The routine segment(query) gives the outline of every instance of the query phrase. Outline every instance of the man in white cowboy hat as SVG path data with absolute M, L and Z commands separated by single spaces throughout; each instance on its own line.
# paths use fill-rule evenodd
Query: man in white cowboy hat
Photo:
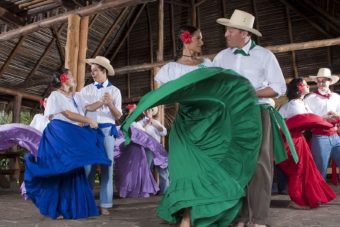
M 158 113 L 158 107 L 155 107 L 148 109 L 142 113 L 146 116 L 135 124 L 137 127 L 142 129 L 152 137 L 160 143 L 161 141 L 161 136 L 166 136 L 167 134 L 167 130 L 159 121 L 155 119 L 155 117 Z M 169 177 L 168 168 L 162 168 L 158 166 L 156 166 L 156 168 L 159 174 L 159 183 L 160 193 L 163 194 L 165 193 L 169 185 Z M 152 168 L 154 164 L 153 165 L 153 160 L 154 156 L 152 151 L 148 150 L 146 150 L 147 161 L 150 168 Z
M 239 10 L 235 10 L 230 19 L 222 18 L 217 19 L 217 23 L 226 26 L 225 36 L 228 48 L 221 51 L 217 54 L 213 61 L 214 66 L 222 67 L 228 69 L 232 69 L 250 81 L 256 91 L 260 104 L 271 104 L 271 98 L 282 96 L 286 91 L 286 86 L 282 71 L 276 58 L 269 50 L 255 44 L 251 38 L 251 34 L 261 37 L 262 35 L 259 31 L 253 28 L 255 17 L 249 13 Z M 247 223 L 251 223 L 255 226 L 266 226 L 269 213 L 273 175 L 273 152 L 272 143 L 273 139 L 269 111 L 262 108 L 263 133 L 262 144 L 255 173 L 247 188 L 247 197 L 245 201 L 239 217 L 236 221 L 239 226 L 243 226 Z
M 330 157 L 336 162 L 337 166 L 340 166 L 340 138 L 337 133 L 337 129 L 336 124 L 340 122 L 340 96 L 329 89 L 329 86 L 336 83 L 339 79 L 339 77 L 331 74 L 331 70 L 328 68 L 320 68 L 318 71 L 317 76 L 310 76 L 310 79 L 316 82 L 318 89 L 313 93 L 306 97 L 304 101 L 308 105 L 312 112 L 322 117 L 326 120 L 335 125 L 335 127 L 329 130 L 313 130 L 312 132 L 311 149 L 314 160 L 321 174 L 326 177 L 327 172 L 327 168 L 329 161 Z
M 114 70 L 108 59 L 102 56 L 98 56 L 92 59 L 87 59 L 86 62 L 91 65 L 91 74 L 94 82 L 84 87 L 80 92 L 85 102 L 86 116 L 95 120 L 102 131 L 104 135 L 104 144 L 108 157 L 112 162 L 112 166 L 101 166 L 101 177 L 100 200 L 101 215 L 108 215 L 109 213 L 108 208 L 112 208 L 113 190 L 113 165 L 114 161 L 113 157 L 114 141 L 114 137 L 118 135 L 118 133 L 114 122 L 122 116 L 121 104 L 122 106 L 122 99 L 120 90 L 109 81 L 107 75 L 114 76 Z M 95 168 L 91 166 L 87 166 L 85 169 L 90 182 L 92 185 L 94 183 L 95 173 Z

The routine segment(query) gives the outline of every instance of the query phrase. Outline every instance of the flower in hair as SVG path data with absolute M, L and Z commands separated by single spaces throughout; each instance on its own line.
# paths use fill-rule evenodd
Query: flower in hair
M 128 104 L 127 107 L 129 111 L 132 111 L 137 107 L 136 104 Z
M 297 84 L 297 88 L 299 92 L 300 90 L 300 92 L 304 90 L 305 85 L 301 82 Z
M 62 73 L 60 76 L 60 79 L 61 83 L 64 83 L 69 79 L 67 74 L 66 73 Z
M 44 107 L 44 99 L 40 99 L 39 102 L 40 107 Z
M 192 42 L 192 34 L 191 36 L 190 32 L 186 31 L 182 33 L 181 32 L 180 37 L 183 43 L 188 44 Z

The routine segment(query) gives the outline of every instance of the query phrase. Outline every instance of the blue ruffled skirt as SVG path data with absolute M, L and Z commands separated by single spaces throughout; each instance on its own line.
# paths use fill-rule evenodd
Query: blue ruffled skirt
M 59 216 L 69 219 L 86 218 L 86 217 L 100 215 L 96 206 L 94 197 L 83 167 L 87 165 L 97 164 L 110 165 L 111 161 L 107 157 L 103 144 L 103 136 L 100 130 L 92 129 L 88 127 L 82 127 L 60 120 L 52 120 L 47 126 L 43 133 L 38 150 L 38 154 L 37 158 L 30 154 L 25 157 L 25 163 L 26 167 L 24 179 L 27 195 L 39 209 L 41 214 L 48 216 L 55 219 Z

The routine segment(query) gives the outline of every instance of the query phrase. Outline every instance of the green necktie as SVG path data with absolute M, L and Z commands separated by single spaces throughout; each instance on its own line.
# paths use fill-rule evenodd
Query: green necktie
M 237 48 L 234 52 L 233 51 L 234 55 L 240 54 L 244 56 L 250 56 L 250 55 L 246 53 L 243 49 L 238 48 L 238 50 Z M 253 40 L 251 40 L 251 46 L 249 50 L 249 51 L 253 49 L 256 45 L 255 41 Z
M 249 56 L 249 54 L 248 54 L 242 49 L 237 49 L 233 52 L 235 56 L 236 55 L 239 54 L 245 56 Z

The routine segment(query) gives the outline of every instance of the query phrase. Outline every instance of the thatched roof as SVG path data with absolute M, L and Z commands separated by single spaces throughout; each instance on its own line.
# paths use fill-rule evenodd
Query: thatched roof
M 137 100 L 152 88 L 153 70 L 137 72 L 128 67 L 134 65 L 138 68 L 140 64 L 157 63 L 156 56 L 158 32 L 158 1 L 84 0 L 1 0 L 0 8 L 0 89 L 23 92 L 28 95 L 45 96 L 50 90 L 49 85 L 53 74 L 64 62 L 64 56 L 67 33 L 67 19 L 52 20 L 72 12 L 78 12 L 89 15 L 91 11 L 84 10 L 110 2 L 114 2 L 118 7 L 104 9 L 90 15 L 87 57 L 102 55 L 110 59 L 119 74 L 109 79 L 121 89 L 125 102 Z M 256 41 L 263 47 L 335 38 L 340 37 L 340 0 L 245 0 L 241 1 L 231 0 L 165 0 L 164 11 L 164 60 L 170 60 L 174 58 L 176 41 L 174 37 L 180 26 L 186 24 L 192 24 L 192 20 L 196 17 L 196 24 L 202 29 L 205 46 L 203 54 L 215 54 L 225 47 L 224 28 L 215 22 L 217 18 L 224 16 L 229 18 L 235 8 L 240 9 L 253 13 L 256 17 L 256 27 L 264 36 Z M 279 62 L 287 79 L 297 76 L 306 76 L 316 74 L 318 67 L 330 67 L 334 73 L 340 74 L 340 49 L 338 44 L 333 46 L 276 53 Z M 31 101 L 29 96 L 24 96 L 23 105 L 34 107 L 35 103 Z M 0 101 L 7 102 L 13 100 L 13 95 L 0 95 Z

